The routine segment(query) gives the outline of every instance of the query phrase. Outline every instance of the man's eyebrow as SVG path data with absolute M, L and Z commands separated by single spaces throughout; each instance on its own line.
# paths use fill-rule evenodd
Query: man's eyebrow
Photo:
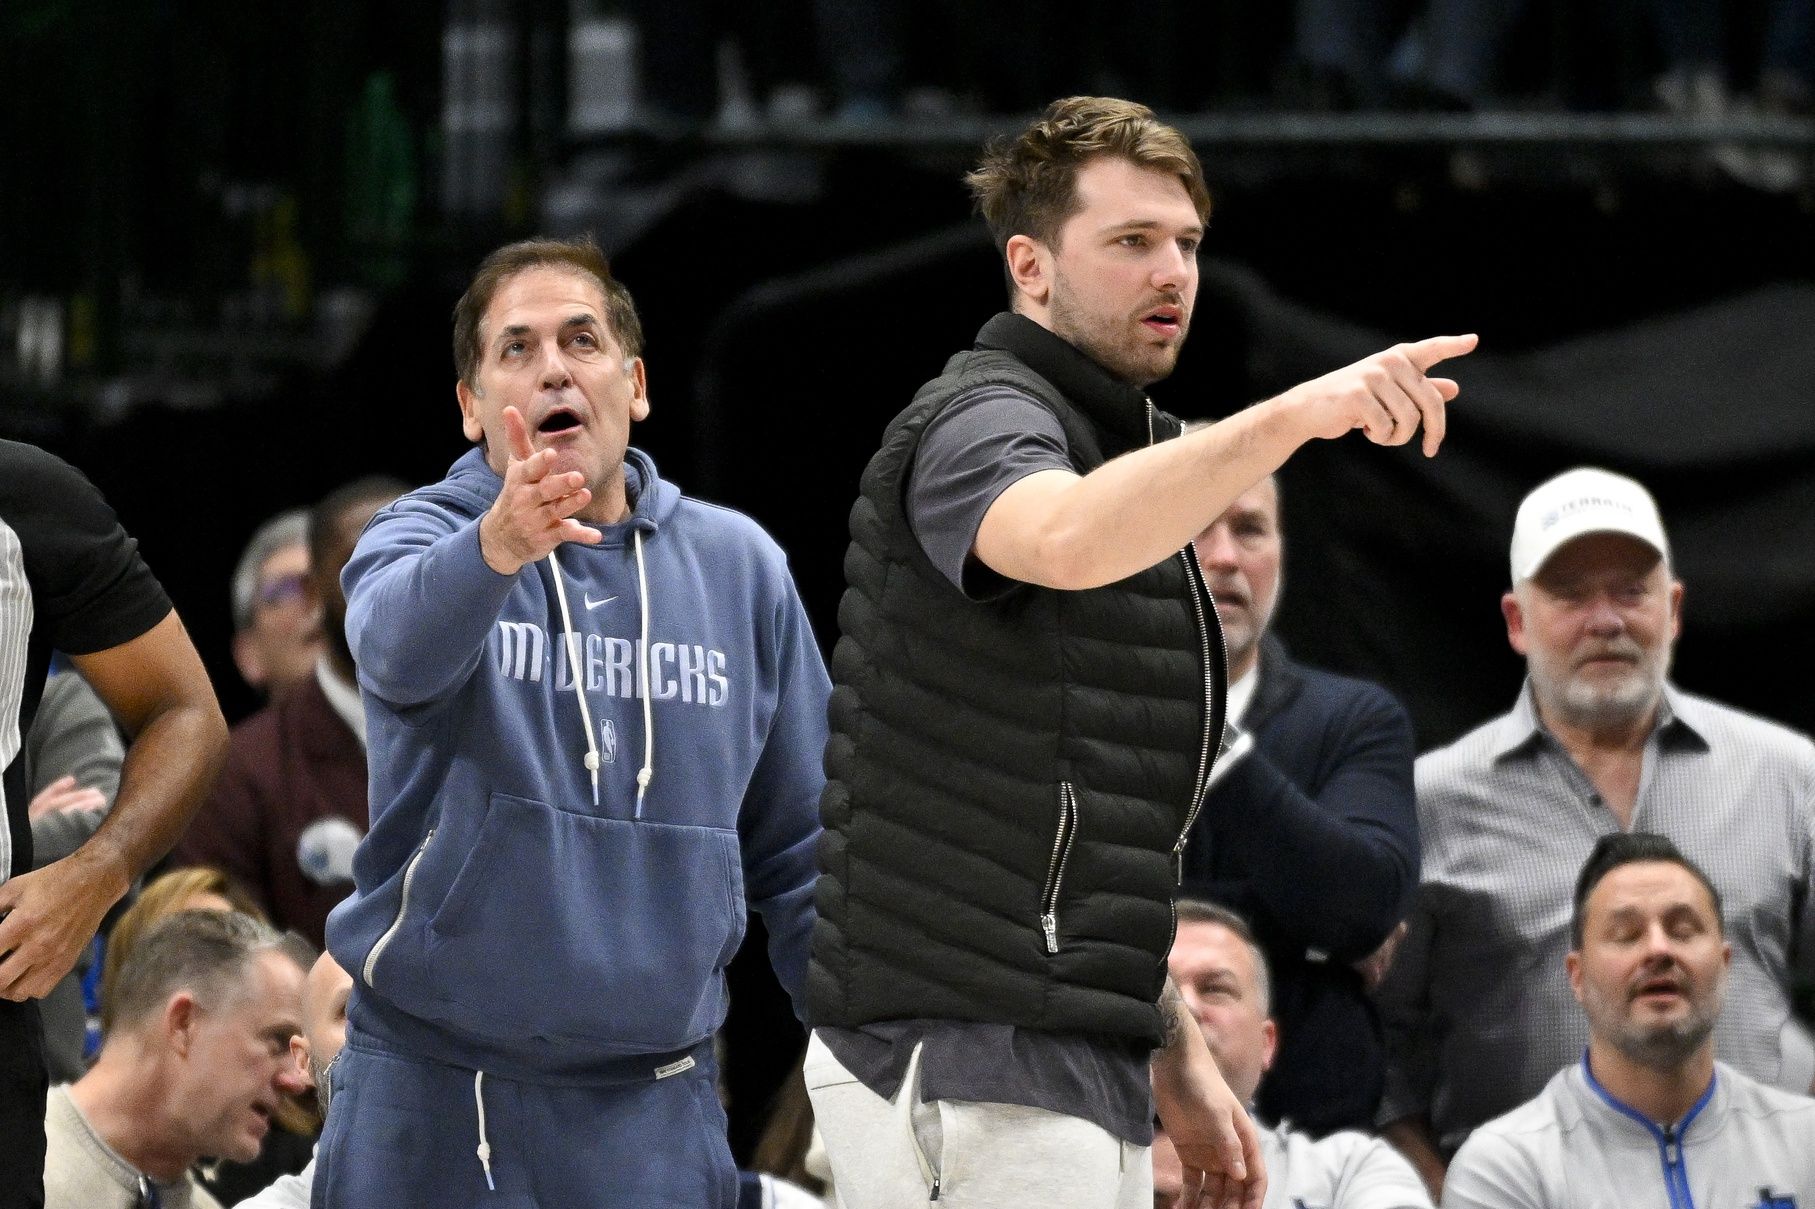
M 598 320 L 592 313 L 583 311 L 570 316 L 561 323 L 561 331 L 582 327 L 598 326 Z M 518 337 L 533 334 L 533 328 L 525 324 L 513 324 L 500 329 L 492 343 L 497 344 Z
M 1132 219 L 1105 224 L 1098 230 L 1104 234 L 1120 231 L 1148 231 L 1162 229 L 1166 224 L 1154 219 Z M 1200 224 L 1193 224 L 1178 230 L 1181 235 L 1201 237 L 1206 229 Z

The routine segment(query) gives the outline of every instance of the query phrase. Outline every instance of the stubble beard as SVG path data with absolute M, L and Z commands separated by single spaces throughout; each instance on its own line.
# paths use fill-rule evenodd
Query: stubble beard
M 1117 377 L 1135 386 L 1144 388 L 1169 376 L 1175 367 L 1189 328 L 1189 314 L 1182 315 L 1177 339 L 1168 346 L 1146 346 L 1131 332 L 1118 342 L 1109 338 L 1108 333 L 1122 331 L 1121 324 L 1133 322 L 1131 317 L 1106 318 L 1073 305 L 1074 292 L 1067 287 L 1065 279 L 1060 277 L 1055 285 L 1050 310 L 1053 331 Z
M 1591 984 L 1586 988 L 1584 1008 L 1593 1030 L 1633 1064 L 1664 1074 L 1680 1069 L 1711 1035 L 1722 1006 L 1725 982 L 1724 975 L 1703 998 L 1688 997 L 1688 1012 L 1677 1019 L 1659 1025 L 1636 1022 L 1628 1014 L 1629 999 L 1613 1000 Z

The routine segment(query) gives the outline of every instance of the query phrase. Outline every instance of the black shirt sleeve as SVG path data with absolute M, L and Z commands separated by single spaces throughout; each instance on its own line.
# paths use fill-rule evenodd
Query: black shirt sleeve
M 1003 490 L 1027 475 L 1047 469 L 1073 470 L 1063 429 L 1053 412 L 1032 398 L 1005 386 L 980 387 L 957 398 L 935 417 L 923 433 L 906 491 L 907 520 L 930 561 L 958 588 L 977 600 L 997 595 L 1012 585 L 970 556 L 983 518 Z
M 17 534 L 33 599 L 35 637 L 70 655 L 89 654 L 119 645 L 146 633 L 171 612 L 172 605 L 163 588 L 139 556 L 136 541 L 126 534 L 110 506 L 87 478 L 65 462 L 32 446 L 0 442 L 0 519 Z

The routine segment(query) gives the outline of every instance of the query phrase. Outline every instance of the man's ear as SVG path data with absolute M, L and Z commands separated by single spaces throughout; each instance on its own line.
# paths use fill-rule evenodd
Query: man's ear
M 1037 308 L 1043 309 L 1050 303 L 1053 268 L 1051 253 L 1044 245 L 1030 236 L 1018 234 L 1009 239 L 1005 247 L 1006 267 L 1021 300 Z
M 630 403 L 630 420 L 638 422 L 645 420 L 650 413 L 647 378 L 646 363 L 644 357 L 638 356 L 629 361 L 625 369 L 631 380 L 632 395 Z
M 480 444 L 484 439 L 484 430 L 477 413 L 477 393 L 462 380 L 456 383 L 456 394 L 462 417 L 462 430 L 467 439 Z
M 161 1022 L 171 1051 L 180 1056 L 187 1057 L 195 1043 L 196 1030 L 201 1013 L 192 993 L 187 990 L 179 990 L 170 996 L 166 1003 Z
M 1522 656 L 1528 654 L 1522 606 L 1515 591 L 1508 590 L 1502 597 L 1501 605 L 1509 642 L 1513 650 Z
M 290 1039 L 289 1050 L 292 1059 L 305 1077 L 313 1081 L 313 1077 L 310 1067 L 310 1045 L 307 1037 L 301 1034 L 293 1034 Z
M 243 680 L 253 688 L 263 690 L 268 680 L 268 671 L 259 645 L 249 632 L 243 631 L 234 634 L 231 643 L 232 657 Z

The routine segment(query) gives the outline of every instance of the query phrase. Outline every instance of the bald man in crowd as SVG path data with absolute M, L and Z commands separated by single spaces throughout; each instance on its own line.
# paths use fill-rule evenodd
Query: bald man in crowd
M 1270 1012 L 1269 972 L 1265 956 L 1248 924 L 1232 910 L 1186 898 L 1178 903 L 1179 929 L 1169 957 L 1169 968 L 1230 1088 L 1250 1106 L 1278 1051 L 1280 1031 Z M 1272 1127 L 1256 1121 L 1269 1178 L 1263 1209 L 1303 1209 L 1306 1205 L 1338 1209 L 1432 1209 L 1425 1187 L 1407 1161 L 1381 1140 L 1356 1131 L 1339 1131 L 1318 1139 L 1283 1121 Z M 1154 1209 L 1194 1209 L 1197 1188 L 1188 1186 L 1175 1149 L 1163 1131 L 1155 1135 L 1154 1164 Z

